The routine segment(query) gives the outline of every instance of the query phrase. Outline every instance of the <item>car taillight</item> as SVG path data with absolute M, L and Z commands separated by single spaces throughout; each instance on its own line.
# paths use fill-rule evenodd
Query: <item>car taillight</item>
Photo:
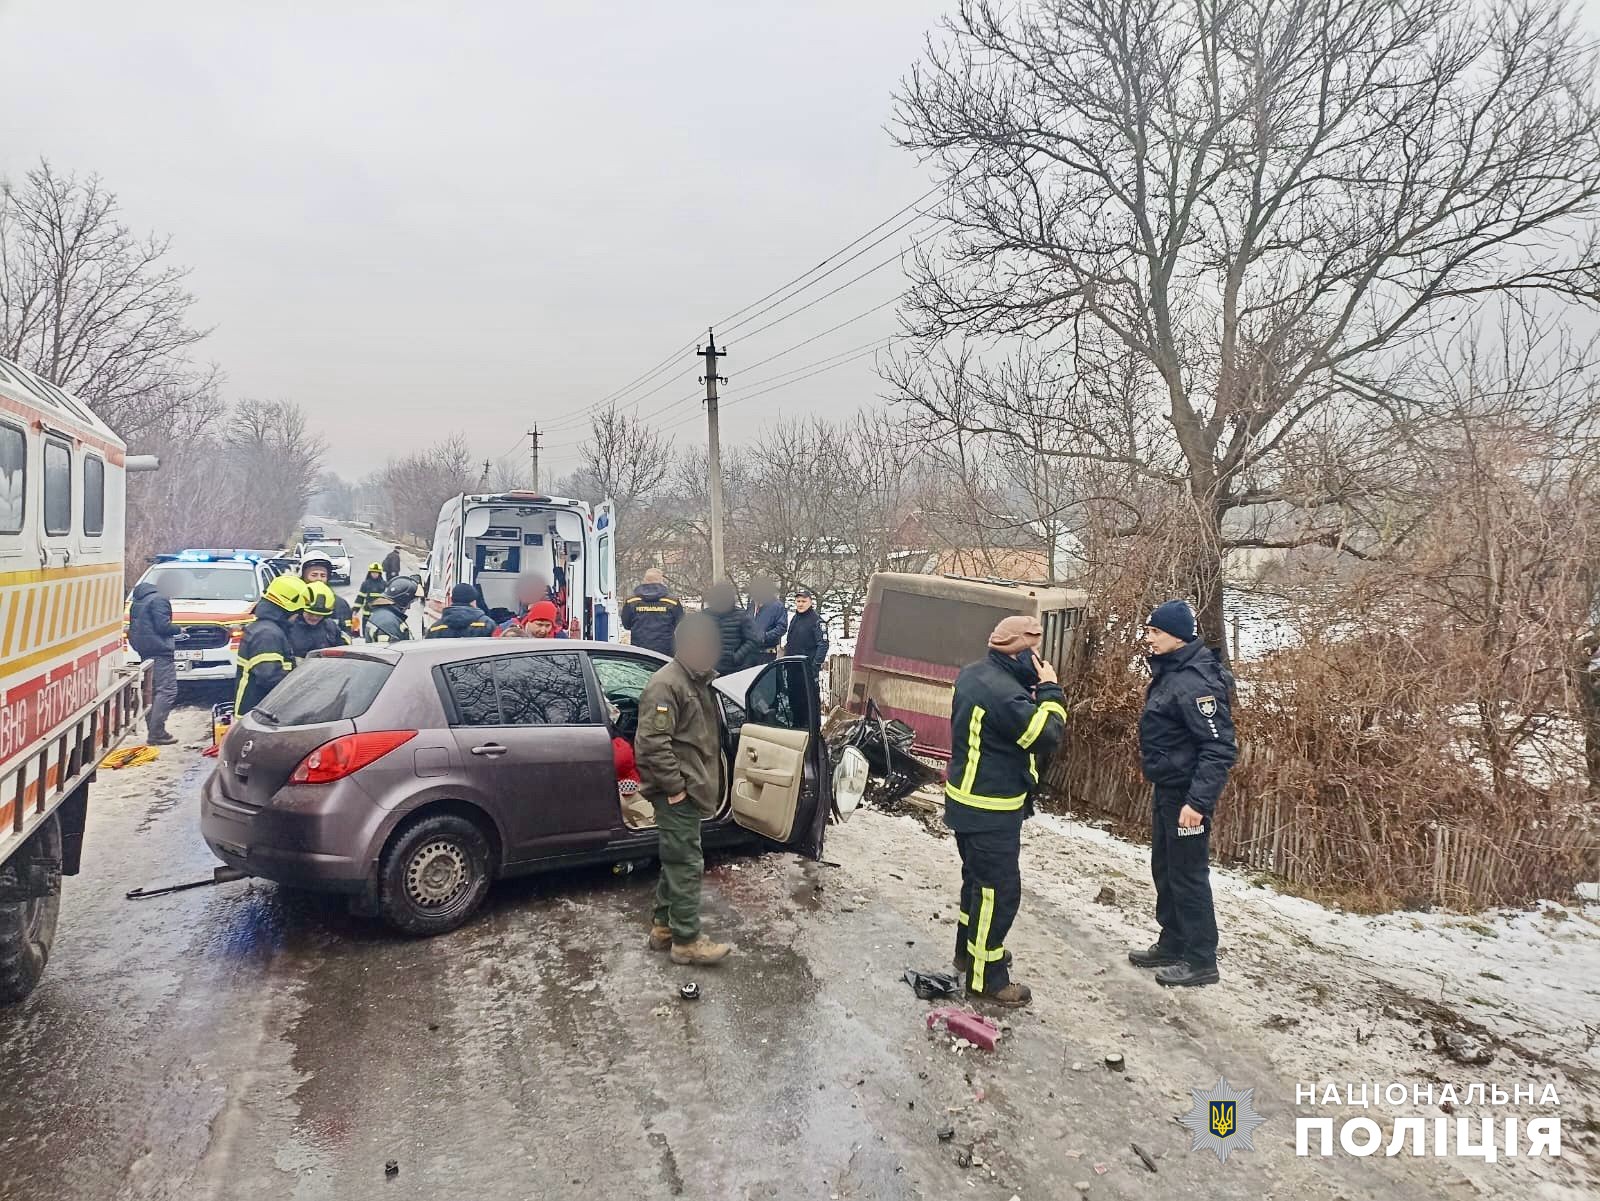
M 393 730 L 356 733 L 335 739 L 316 748 L 299 763 L 290 777 L 290 783 L 321 784 L 339 780 L 372 763 L 416 736 L 417 730 Z

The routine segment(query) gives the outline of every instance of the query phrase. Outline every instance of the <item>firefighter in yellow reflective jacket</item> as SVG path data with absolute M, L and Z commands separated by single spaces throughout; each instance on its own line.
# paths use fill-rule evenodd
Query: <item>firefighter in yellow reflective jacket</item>
M 295 576 L 283 575 L 271 581 L 254 610 L 255 618 L 246 629 L 237 654 L 238 676 L 235 704 L 235 719 L 241 718 L 263 700 L 294 666 L 295 659 L 288 626 L 294 617 L 305 609 L 310 596 L 310 587 Z
M 1003 619 L 989 637 L 987 657 L 962 669 L 956 681 L 952 714 L 952 750 L 946 787 L 945 823 L 953 830 L 962 862 L 962 892 L 958 918 L 955 965 L 966 972 L 969 993 L 1008 1007 L 1023 1007 L 1032 999 L 1029 986 L 1010 980 L 1011 955 L 1003 944 L 1020 905 L 1020 832 L 1039 781 L 1040 765 L 1049 761 L 1061 739 L 1067 712 L 1053 666 L 1036 657 L 1043 630 L 1035 617 L 1015 616 Z

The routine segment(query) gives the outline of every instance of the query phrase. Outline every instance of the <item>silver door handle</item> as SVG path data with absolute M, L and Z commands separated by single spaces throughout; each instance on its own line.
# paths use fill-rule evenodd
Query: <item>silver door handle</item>
M 505 754 L 507 749 L 504 745 L 490 743 L 471 748 L 471 754 L 480 756 L 496 757 Z

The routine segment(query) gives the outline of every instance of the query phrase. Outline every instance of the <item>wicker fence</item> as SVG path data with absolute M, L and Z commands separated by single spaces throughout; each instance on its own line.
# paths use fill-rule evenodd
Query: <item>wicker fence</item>
M 1368 910 L 1437 905 L 1464 910 L 1570 896 L 1578 882 L 1600 877 L 1600 832 L 1582 796 L 1529 793 L 1518 806 L 1485 804 L 1483 795 L 1459 795 L 1442 803 L 1430 795 L 1401 804 L 1318 771 L 1315 765 L 1252 741 L 1242 730 L 1245 751 L 1224 792 L 1212 841 L 1217 860 L 1273 874 L 1301 892 Z M 1046 778 L 1058 802 L 1081 814 L 1107 818 L 1120 834 L 1149 840 L 1150 790 L 1139 775 L 1136 749 L 1125 722 L 1100 721 L 1076 719 Z

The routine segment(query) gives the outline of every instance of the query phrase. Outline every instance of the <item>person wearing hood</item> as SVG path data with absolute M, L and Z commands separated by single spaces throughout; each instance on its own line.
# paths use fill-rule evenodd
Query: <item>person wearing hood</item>
M 780 597 L 777 585 L 770 580 L 758 577 L 751 582 L 751 601 L 749 611 L 759 649 L 753 662 L 770 662 L 776 658 L 787 629 L 789 618 L 787 609 Z
M 128 637 L 129 647 L 145 662 L 151 663 L 153 693 L 151 706 L 147 714 L 147 742 L 156 745 L 170 745 L 178 740 L 166 731 L 166 721 L 177 698 L 177 678 L 175 660 L 175 640 L 188 637 L 173 620 L 171 603 L 161 584 L 145 581 L 135 586 L 130 598 Z M 157 579 L 164 583 L 170 578 L 168 573 L 159 573 Z
M 630 632 L 632 645 L 643 647 L 670 657 L 673 651 L 674 633 L 683 615 L 682 603 L 668 590 L 663 572 L 655 567 L 645 571 L 643 581 L 623 603 L 620 616 L 622 627 Z
M 305 609 L 310 595 L 310 588 L 296 576 L 281 575 L 271 581 L 254 609 L 255 619 L 247 627 L 237 652 L 238 675 L 233 716 L 237 721 L 262 702 L 276 685 L 294 669 L 296 659 L 290 636 L 290 622 Z
M 443 609 L 439 620 L 426 629 L 425 638 L 454 638 L 491 637 L 495 631 L 495 625 L 479 605 L 478 589 L 472 583 L 458 583 L 450 591 L 451 604 Z
M 1040 778 L 1040 766 L 1051 758 L 1064 732 L 1066 708 L 1054 668 L 1035 654 L 1044 633 L 1036 617 L 1019 615 L 1003 618 L 989 635 L 987 657 L 962 669 L 955 683 L 952 712 L 951 755 L 945 792 L 945 824 L 953 831 L 962 865 L 962 887 L 957 919 L 955 965 L 966 972 L 969 994 L 1006 1007 L 1025 1007 L 1032 998 L 1028 985 L 1011 980 L 1012 955 L 1003 944 L 1020 906 L 1020 835 Z
M 408 610 L 419 592 L 418 582 L 409 576 L 398 576 L 389 582 L 382 594 L 374 598 L 364 633 L 366 640 L 373 643 L 387 643 L 411 639 Z
M 335 617 L 337 597 L 328 583 L 317 581 L 308 584 L 308 599 L 305 607 L 288 625 L 290 640 L 296 659 L 303 659 L 314 651 L 347 645 L 349 640 Z
M 1129 953 L 1130 961 L 1140 968 L 1154 968 L 1157 981 L 1165 986 L 1200 986 L 1218 983 L 1216 918 L 1209 879 L 1209 835 L 1218 800 L 1238 753 L 1231 711 L 1234 678 L 1198 635 L 1194 609 L 1180 599 L 1157 605 L 1147 620 L 1144 637 L 1152 674 L 1138 726 L 1142 773 L 1153 787 L 1151 868 L 1156 890 L 1156 916 L 1161 934 L 1151 947 Z
M 721 652 L 716 667 L 718 675 L 726 675 L 752 665 L 758 659 L 761 649 L 750 614 L 740 606 L 737 593 L 732 583 L 724 581 L 713 585 L 707 593 L 705 612 L 715 621 L 720 639 Z
M 816 607 L 814 594 L 808 588 L 799 588 L 795 594 L 795 613 L 788 626 L 784 650 L 785 655 L 806 658 L 818 673 L 825 667 L 829 642 L 827 630 Z

